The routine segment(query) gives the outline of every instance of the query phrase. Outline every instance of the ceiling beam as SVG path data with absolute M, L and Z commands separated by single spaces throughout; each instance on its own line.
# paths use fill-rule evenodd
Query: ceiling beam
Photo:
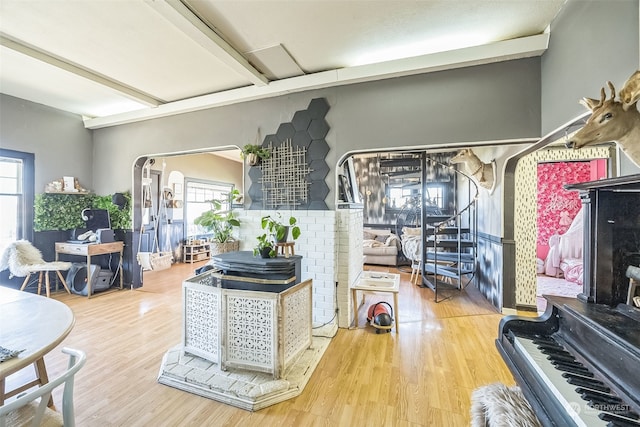
M 58 68 L 106 87 L 125 96 L 126 97 L 149 107 L 158 107 L 163 101 L 102 75 L 57 57 L 47 52 L 37 49 L 26 44 L 3 33 L 0 33 L 0 45 L 36 60 Z
M 178 29 L 230 68 L 248 80 L 253 84 L 259 86 L 265 86 L 270 82 L 264 75 L 250 64 L 241 54 L 214 31 L 186 6 L 180 0 L 146 0 L 146 3 Z
M 141 110 L 85 120 L 84 124 L 87 129 L 95 129 L 163 117 L 195 111 L 284 95 L 285 94 L 365 82 L 459 68 L 530 57 L 540 56 L 548 47 L 549 33 L 510 40 L 479 46 L 380 63 L 332 70 L 274 81 L 263 87 L 249 86 L 168 103 L 151 110 Z

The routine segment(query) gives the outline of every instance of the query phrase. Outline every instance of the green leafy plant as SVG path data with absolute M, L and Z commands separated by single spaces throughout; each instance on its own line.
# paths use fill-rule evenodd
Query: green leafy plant
M 121 193 L 122 194 L 124 202 L 121 207 L 113 203 L 113 195 L 101 196 L 95 196 L 94 202 L 92 207 L 96 209 L 106 209 L 109 213 L 112 229 L 118 229 L 129 230 L 132 228 L 131 211 L 131 196 L 130 192 Z
M 82 211 L 88 208 L 109 210 L 112 229 L 131 229 L 131 196 L 129 192 L 123 193 L 125 201 L 122 210 L 112 202 L 112 195 L 102 196 L 87 194 L 66 194 L 44 193 L 35 195 L 34 208 L 34 231 L 64 231 L 79 228 L 83 228 L 87 225 L 82 219 Z
M 214 239 L 219 243 L 223 243 L 233 240 L 232 233 L 234 227 L 239 227 L 240 223 L 234 212 L 223 208 L 225 206 L 231 206 L 231 204 L 241 193 L 235 188 L 223 199 L 218 199 L 210 200 L 211 210 L 205 212 L 194 220 L 194 223 L 201 226 L 207 230 L 207 232 L 213 233 Z
M 287 222 L 284 221 L 281 214 L 278 212 L 275 217 L 270 216 L 270 215 L 262 217 L 261 224 L 262 229 L 267 230 L 269 234 L 273 235 L 276 242 L 281 242 L 285 240 L 287 235 L 287 231 L 290 229 L 292 237 L 295 241 L 300 236 L 301 230 L 297 225 L 297 218 L 290 216 Z
M 255 156 L 256 161 L 266 159 L 271 156 L 271 151 L 267 148 L 265 148 L 259 145 L 251 144 L 246 144 L 241 151 L 241 158 L 247 158 L 251 159 L 251 155 Z
M 254 256 L 260 255 L 266 258 L 272 258 L 276 256 L 276 252 L 274 248 L 274 245 L 270 237 L 266 233 L 261 235 L 256 238 L 258 243 L 256 245 L 253 249 Z
M 34 208 L 34 231 L 54 231 L 52 230 L 64 231 L 84 227 L 85 223 L 82 219 L 81 214 L 82 210 L 91 207 L 95 196 L 82 194 L 63 194 L 43 193 L 35 195 Z

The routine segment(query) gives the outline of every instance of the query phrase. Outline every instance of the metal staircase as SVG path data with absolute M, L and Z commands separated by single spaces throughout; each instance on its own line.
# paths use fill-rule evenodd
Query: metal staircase
M 422 203 L 422 222 L 421 229 L 422 253 L 420 259 L 425 261 L 420 263 L 422 278 L 422 285 L 430 288 L 434 291 L 436 303 L 449 298 L 453 295 L 450 291 L 463 289 L 473 280 L 477 264 L 477 203 L 478 187 L 470 176 L 453 168 L 453 208 L 451 214 L 434 214 L 426 208 L 426 203 Z M 423 195 L 427 194 L 426 186 L 429 181 L 426 173 L 428 168 L 443 168 L 452 169 L 450 165 L 438 162 L 429 158 L 427 153 L 422 154 L 422 175 Z M 441 300 L 439 294 L 445 290 L 445 296 Z

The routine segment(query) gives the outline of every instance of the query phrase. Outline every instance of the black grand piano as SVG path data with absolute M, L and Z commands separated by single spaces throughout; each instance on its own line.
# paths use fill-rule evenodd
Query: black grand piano
M 567 189 L 579 191 L 584 206 L 584 249 L 583 292 L 576 298 L 545 296 L 548 302 L 546 312 L 539 317 L 505 316 L 500 323 L 497 347 L 542 424 L 546 426 L 640 426 L 640 309 L 627 303 L 629 283 L 627 272 L 630 266 L 640 266 L 640 174 L 592 182 L 569 185 Z

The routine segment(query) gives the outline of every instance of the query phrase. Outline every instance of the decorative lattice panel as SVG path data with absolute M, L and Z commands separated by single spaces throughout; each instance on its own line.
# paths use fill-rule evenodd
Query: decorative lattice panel
M 205 357 L 209 360 L 215 363 L 219 363 L 219 344 L 220 293 L 209 290 L 202 290 L 186 287 L 184 288 L 184 313 L 185 319 L 184 344 L 185 350 L 194 354 Z
M 259 181 L 262 183 L 264 208 L 273 209 L 282 206 L 296 207 L 308 203 L 309 187 L 308 175 L 311 171 L 306 159 L 306 147 L 293 147 L 291 139 L 287 139 L 279 147 L 273 147 L 270 143 L 269 148 L 272 153 L 270 157 L 262 161 L 262 177 Z
M 311 286 L 307 286 L 299 291 L 284 296 L 282 304 L 284 315 L 283 317 L 284 361 L 286 365 L 302 351 L 310 346 L 311 340 L 311 332 L 310 328 L 311 316 L 311 299 L 312 297 Z
M 235 364 L 245 364 L 254 367 L 261 367 L 267 371 L 273 371 L 275 364 L 275 299 L 266 299 L 255 297 L 249 297 L 226 295 L 226 304 L 227 321 L 226 330 L 226 361 Z

